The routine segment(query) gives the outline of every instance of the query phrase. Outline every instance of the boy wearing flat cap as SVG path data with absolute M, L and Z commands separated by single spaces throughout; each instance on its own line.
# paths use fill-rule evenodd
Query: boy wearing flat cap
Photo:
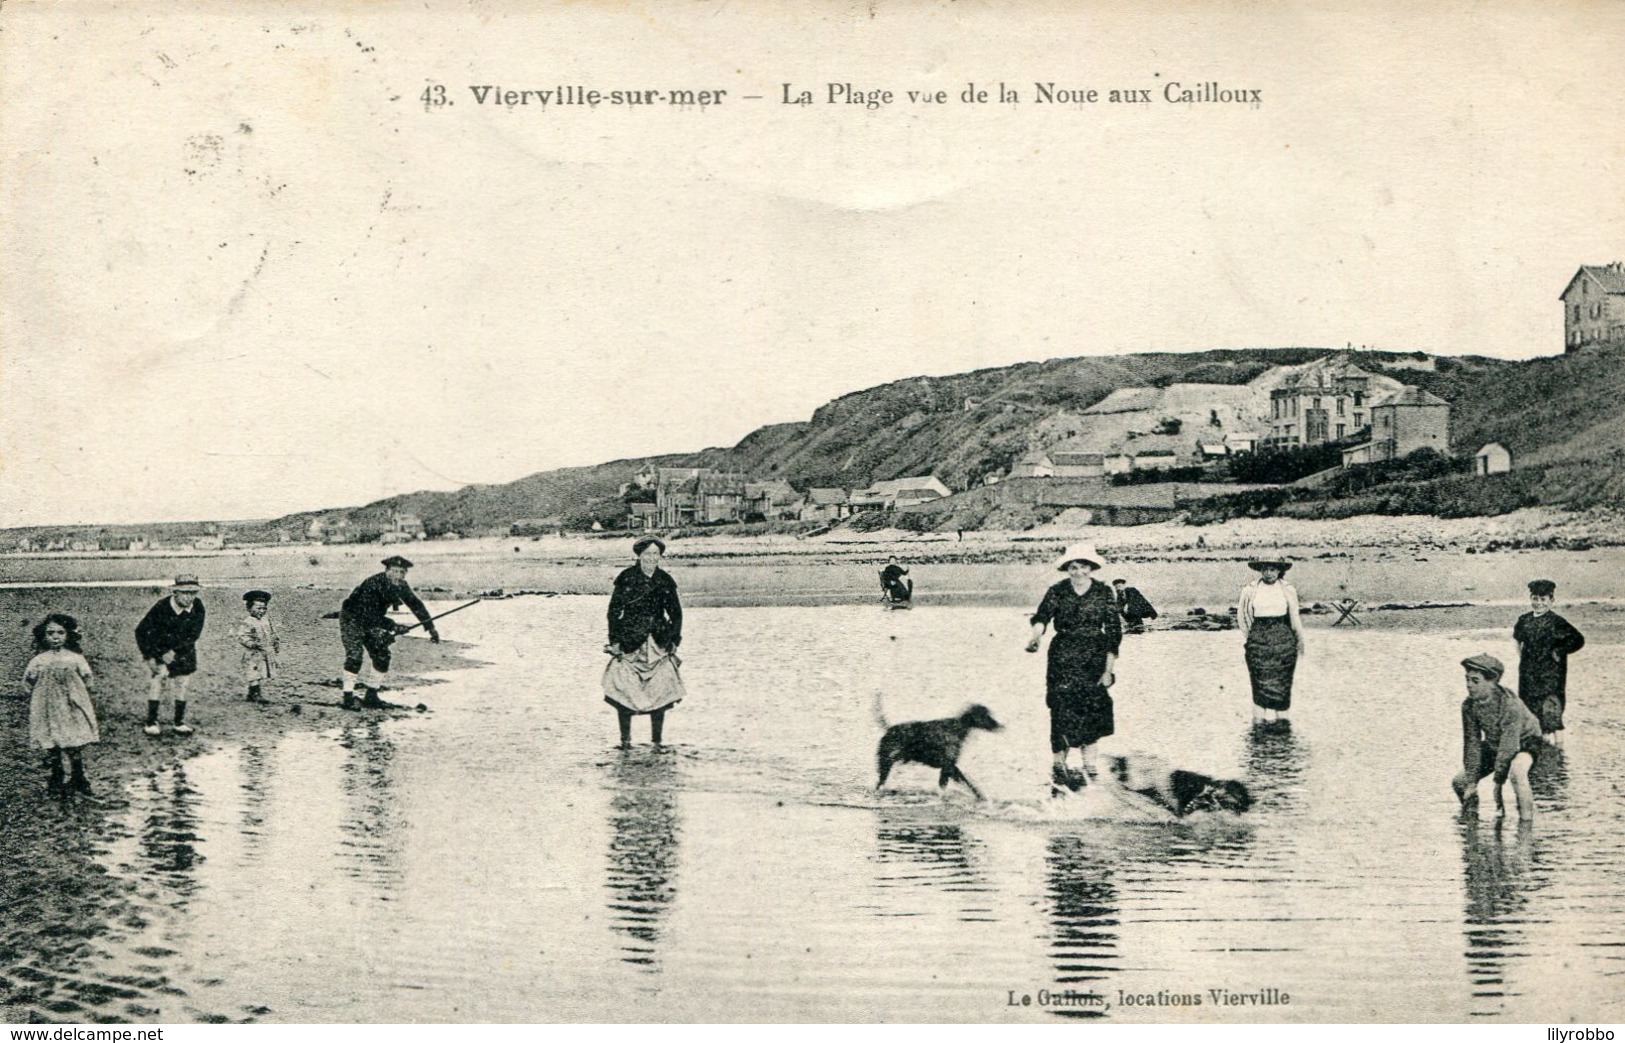
M 375 681 L 389 669 L 393 640 L 411 627 L 397 624 L 388 618 L 388 612 L 405 604 L 424 627 L 432 642 L 439 643 L 440 637 L 428 610 L 407 584 L 406 573 L 414 563 L 396 554 L 383 560 L 384 571 L 368 578 L 355 588 L 342 604 L 340 614 L 340 630 L 345 656 L 342 680 L 342 704 L 345 709 L 372 708 L 380 706 Z M 366 685 L 364 698 L 357 704 L 355 687 L 363 666 L 364 652 L 375 673 Z
M 1519 652 L 1519 697 L 1539 721 L 1546 739 L 1556 745 L 1562 745 L 1563 715 L 1566 704 L 1567 656 L 1584 648 L 1584 638 L 1572 624 L 1552 610 L 1555 599 L 1555 584 L 1552 580 L 1538 579 L 1529 583 L 1531 611 L 1521 616 L 1515 624 L 1514 636 Z
M 189 686 L 197 667 L 196 644 L 205 626 L 205 607 L 197 597 L 200 585 L 196 575 L 183 574 L 176 577 L 170 593 L 154 605 L 138 624 L 135 633 L 137 645 L 150 673 L 150 681 L 146 723 L 143 730 L 149 737 L 162 734 L 157 715 L 166 683 L 172 693 L 174 733 L 184 736 L 192 735 L 193 729 L 185 720 Z
M 1478 782 L 1493 774 L 1497 812 L 1504 815 L 1503 785 L 1511 780 L 1521 822 L 1531 822 L 1535 813 L 1528 774 L 1542 746 L 1540 724 L 1514 693 L 1499 683 L 1505 669 L 1499 660 L 1484 653 L 1462 660 L 1468 695 L 1461 705 L 1463 736 L 1463 769 L 1451 782 L 1464 809 L 1476 806 Z
M 268 614 L 271 593 L 256 588 L 243 594 L 246 614 L 236 627 L 235 636 L 242 649 L 240 668 L 247 687 L 247 701 L 251 703 L 264 703 L 263 686 L 274 674 L 280 649 L 279 637 Z

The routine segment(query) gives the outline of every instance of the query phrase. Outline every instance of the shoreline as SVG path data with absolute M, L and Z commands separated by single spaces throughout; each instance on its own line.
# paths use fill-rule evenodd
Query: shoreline
M 0 792 L 5 792 L 6 814 L 0 817 L 0 857 L 6 866 L 5 921 L 0 926 L 0 953 L 34 953 L 69 965 L 82 945 L 120 916 L 140 878 L 108 875 L 98 859 L 114 836 L 116 816 L 128 807 L 126 788 L 182 762 L 234 746 L 269 745 L 296 731 L 320 731 L 425 715 L 413 710 L 346 711 L 334 706 L 338 693 L 317 683 L 337 679 L 342 655 L 335 624 L 318 618 L 331 592 L 301 591 L 278 596 L 272 607 L 283 641 L 280 675 L 272 680 L 267 705 L 248 704 L 237 681 L 234 627 L 240 616 L 223 590 L 204 590 L 209 616 L 199 651 L 202 664 L 189 697 L 187 719 L 198 731 L 183 739 L 170 732 L 171 706 L 166 698 L 159 711 L 166 732 L 157 738 L 144 735 L 148 675 L 133 642 L 133 626 L 154 597 L 147 588 L 118 586 L 97 588 L 13 588 L 0 590 L 0 615 L 11 638 L 0 643 L 0 725 L 7 740 L 0 749 Z M 45 753 L 28 741 L 30 693 L 22 683 L 23 666 L 34 655 L 28 629 L 48 611 L 66 611 L 79 621 L 86 656 L 96 674 L 92 688 L 101 739 L 82 748 L 93 796 L 51 796 L 46 793 Z M 408 638 L 399 643 L 387 692 L 411 706 L 447 672 L 481 665 L 466 654 L 470 645 Z M 0 974 L 0 1023 L 37 1009 L 73 1021 L 83 1009 L 50 975 L 28 976 Z

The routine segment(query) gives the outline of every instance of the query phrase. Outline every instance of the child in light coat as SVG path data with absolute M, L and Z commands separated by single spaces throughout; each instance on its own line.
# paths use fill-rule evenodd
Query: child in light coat
M 247 615 L 236 625 L 235 636 L 242 649 L 240 667 L 247 690 L 247 701 L 251 703 L 266 703 L 264 695 L 265 683 L 275 674 L 280 646 L 279 637 L 268 613 L 271 593 L 256 588 L 243 594 Z

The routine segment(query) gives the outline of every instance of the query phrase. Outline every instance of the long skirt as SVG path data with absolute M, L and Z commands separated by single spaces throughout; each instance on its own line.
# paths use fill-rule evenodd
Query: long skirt
M 1298 640 L 1286 616 L 1255 618 L 1245 643 L 1245 657 L 1251 683 L 1253 704 L 1261 708 L 1282 711 L 1290 710 L 1294 674 L 1298 656 Z
M 659 650 L 655 642 L 650 638 L 635 652 L 612 658 L 603 675 L 604 701 L 635 714 L 645 714 L 670 707 L 685 697 L 686 693 L 678 670 L 679 660 L 676 655 Z
M 1057 633 L 1051 641 L 1046 679 L 1046 704 L 1050 711 L 1051 751 L 1055 752 L 1090 745 L 1114 733 L 1114 705 L 1108 689 L 1098 683 L 1104 671 L 1108 652 L 1104 640 L 1097 635 L 1080 632 Z

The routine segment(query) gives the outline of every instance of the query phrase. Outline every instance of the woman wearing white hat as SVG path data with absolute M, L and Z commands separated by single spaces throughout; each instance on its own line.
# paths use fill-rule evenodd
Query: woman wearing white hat
M 1053 622 L 1055 634 L 1050 644 L 1046 677 L 1046 703 L 1050 710 L 1053 763 L 1052 777 L 1056 785 L 1076 790 L 1086 783 L 1086 774 L 1072 772 L 1067 765 L 1068 749 L 1079 748 L 1083 772 L 1093 775 L 1097 741 L 1114 733 L 1113 703 L 1108 690 L 1114 682 L 1114 668 L 1122 636 L 1121 620 L 1111 590 L 1091 576 L 1106 563 L 1090 544 L 1069 546 L 1055 566 L 1068 577 L 1049 588 L 1031 621 L 1033 631 L 1026 650 L 1037 653 L 1045 628 Z

